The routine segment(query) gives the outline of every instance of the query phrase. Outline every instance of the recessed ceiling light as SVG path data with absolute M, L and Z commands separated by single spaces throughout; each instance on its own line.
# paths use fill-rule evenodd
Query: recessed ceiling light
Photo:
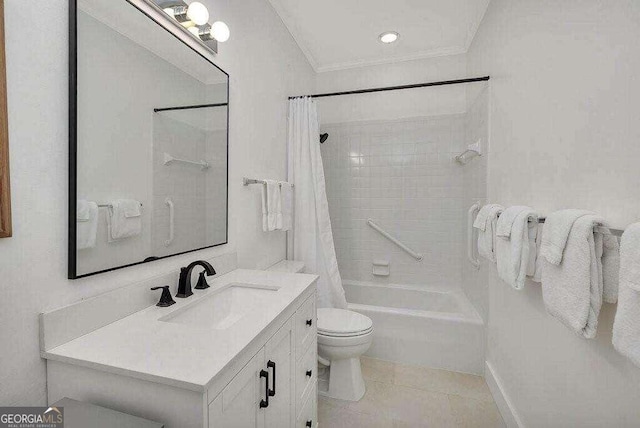
M 379 39 L 382 43 L 389 44 L 394 42 L 398 39 L 399 35 L 399 33 L 392 31 L 388 32 L 386 32 L 382 33 L 379 37 Z

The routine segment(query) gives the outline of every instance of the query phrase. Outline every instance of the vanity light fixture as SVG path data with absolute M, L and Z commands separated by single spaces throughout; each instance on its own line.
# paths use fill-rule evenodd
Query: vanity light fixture
M 189 4 L 182 0 L 154 0 L 157 6 L 161 8 L 165 13 L 174 19 L 189 31 L 193 35 L 203 42 L 208 42 L 212 41 L 221 42 L 226 42 L 229 38 L 230 32 L 228 27 L 223 21 L 217 21 L 212 24 L 207 23 L 211 15 L 206 6 L 200 2 L 194 1 Z M 217 47 L 213 49 L 217 52 Z
M 389 44 L 395 42 L 399 37 L 399 33 L 398 33 L 394 31 L 388 31 L 390 32 L 385 32 L 379 35 L 379 39 L 382 43 Z

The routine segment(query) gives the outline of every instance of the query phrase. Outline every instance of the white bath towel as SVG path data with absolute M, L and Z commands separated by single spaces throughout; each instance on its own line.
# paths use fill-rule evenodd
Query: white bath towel
M 557 265 L 561 263 L 565 247 L 571 230 L 576 220 L 586 215 L 594 215 L 592 211 L 573 209 L 566 209 L 551 213 L 546 219 L 542 238 L 541 255 L 550 263 Z
M 610 234 L 605 234 L 603 237 L 603 254 L 602 258 L 603 274 L 603 301 L 609 303 L 616 303 L 618 299 L 619 280 L 620 268 L 620 248 L 617 237 Z
M 77 205 L 76 239 L 76 249 L 81 250 L 95 247 L 96 242 L 98 219 L 99 212 L 97 203 L 84 200 L 78 200 Z
M 474 222 L 473 227 L 478 229 L 478 251 L 479 255 L 493 262 L 496 262 L 495 251 L 495 232 L 498 216 L 502 213 L 504 209 L 501 205 L 495 204 L 488 204 L 481 208 Z
M 594 226 L 603 224 L 604 220 L 598 216 L 589 214 L 580 217 L 575 221 L 569 233 L 563 253 L 561 263 L 557 265 L 548 261 L 545 257 L 542 275 L 542 290 L 544 303 L 548 313 L 555 317 L 577 334 L 585 338 L 595 338 L 599 313 L 602 305 L 603 291 L 602 265 L 601 261 L 603 249 L 603 234 L 594 232 Z
M 281 197 L 280 186 L 279 181 L 272 180 L 266 180 L 262 190 L 263 231 L 272 231 L 282 229 Z M 265 213 L 266 215 L 266 224 L 265 221 Z
M 496 230 L 501 231 L 501 235 L 496 237 L 496 254 L 498 274 L 501 279 L 514 288 L 519 290 L 524 287 L 526 276 L 529 271 L 530 255 L 531 248 L 530 243 L 530 239 L 531 229 L 537 227 L 537 222 L 538 216 L 532 208 L 523 206 L 509 207 L 500 215 L 496 226 Z
M 286 231 L 291 230 L 293 223 L 293 188 L 291 184 L 287 182 L 281 182 L 281 197 L 282 225 L 281 230 Z
M 631 360 L 636 366 L 640 367 L 640 223 L 634 223 L 626 229 L 621 239 L 620 252 L 620 277 L 618 303 L 613 328 L 612 344 L 617 351 Z
M 107 218 L 109 238 L 109 242 L 132 237 L 139 235 L 142 229 L 142 206 L 140 202 L 132 199 L 118 199 L 111 202 L 108 212 Z

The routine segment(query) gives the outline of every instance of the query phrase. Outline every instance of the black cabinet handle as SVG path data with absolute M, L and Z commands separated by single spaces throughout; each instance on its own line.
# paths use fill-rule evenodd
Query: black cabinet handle
M 270 360 L 269 360 L 266 367 L 274 369 L 273 370 L 273 379 L 272 381 L 273 385 L 273 389 L 269 390 L 268 393 L 269 396 L 275 396 L 276 394 L 276 363 Z
M 265 370 L 261 370 L 260 373 L 260 378 L 266 378 L 265 387 L 265 399 L 261 400 L 260 403 L 260 408 L 265 408 L 269 406 L 269 372 Z
M 306 423 L 306 427 L 307 427 L 311 428 L 313 424 L 312 420 L 308 420 Z
M 312 370 L 307 370 L 306 372 L 306 376 L 309 377 L 313 376 L 312 375 Z
M 312 319 L 308 319 L 307 321 L 306 319 L 306 324 L 307 326 L 311 326 L 312 324 Z

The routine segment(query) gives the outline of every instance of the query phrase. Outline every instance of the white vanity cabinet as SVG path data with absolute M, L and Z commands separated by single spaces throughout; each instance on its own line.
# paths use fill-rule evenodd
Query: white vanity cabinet
M 209 405 L 209 428 L 243 428 L 264 427 L 268 428 L 303 427 L 313 427 L 317 426 L 316 381 L 316 370 L 317 364 L 315 324 L 316 318 L 314 294 L 305 301 L 291 318 L 276 332 L 250 361 L 224 388 Z
M 49 404 L 67 397 L 160 422 L 167 428 L 312 428 L 317 426 L 317 357 L 315 276 L 297 275 L 236 270 L 212 283 L 220 288 L 202 292 L 200 299 L 241 283 L 281 284 L 277 297 L 266 302 L 254 313 L 236 322 L 237 330 L 228 329 L 220 333 L 203 326 L 173 324 L 162 321 L 168 313 L 165 308 L 148 308 L 44 352 L 47 363 L 48 396 Z M 86 307 L 66 308 L 43 317 L 44 332 L 68 325 L 67 319 L 77 319 L 77 312 L 89 313 Z M 198 306 L 198 300 L 192 300 L 180 308 L 181 301 L 173 306 L 177 312 Z M 102 296 L 93 305 L 102 306 Z M 44 336 L 44 344 L 54 336 Z

